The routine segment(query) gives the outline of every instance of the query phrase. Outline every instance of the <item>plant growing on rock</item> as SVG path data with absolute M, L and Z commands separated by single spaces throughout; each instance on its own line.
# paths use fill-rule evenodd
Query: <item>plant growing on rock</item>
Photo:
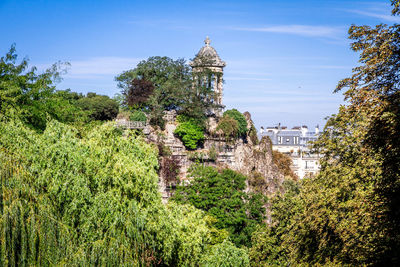
M 238 125 L 238 129 L 237 134 L 238 137 L 245 137 L 247 133 L 248 129 L 247 128 L 247 122 L 245 116 L 236 109 L 232 109 L 224 112 L 223 117 L 224 117 L 228 116 L 237 121 Z
M 209 150 L 208 156 L 209 160 L 214 161 L 216 161 L 218 156 L 218 155 L 215 145 L 213 145 Z
M 237 137 L 238 136 L 239 128 L 238 122 L 234 119 L 229 116 L 225 116 L 221 118 L 216 129 L 218 131 L 222 131 L 224 135 L 227 142 L 228 142 Z
M 133 111 L 132 111 L 129 117 L 130 120 L 133 121 L 140 121 L 145 122 L 147 121 L 147 117 L 145 113 L 139 110 L 135 110 Z
M 200 146 L 204 140 L 204 130 L 195 119 L 190 118 L 182 116 L 177 116 L 177 120 L 179 123 L 178 127 L 175 129 L 174 134 L 175 134 L 181 139 L 187 149 L 193 150 Z
M 180 169 L 180 162 L 179 158 L 173 156 L 169 156 L 167 157 L 163 157 L 161 161 L 161 174 L 164 179 L 165 183 L 169 186 L 173 184 L 175 184 L 179 181 L 178 177 Z
M 272 152 L 273 160 L 274 164 L 278 167 L 280 171 L 284 176 L 289 177 L 294 180 L 296 181 L 298 180 L 298 176 L 295 174 L 291 168 L 292 163 L 292 159 L 287 155 L 278 151 L 273 150 Z

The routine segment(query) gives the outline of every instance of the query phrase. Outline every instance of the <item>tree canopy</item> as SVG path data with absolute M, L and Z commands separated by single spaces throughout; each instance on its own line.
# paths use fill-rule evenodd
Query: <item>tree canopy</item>
M 239 246 L 243 245 L 250 246 L 251 233 L 254 231 L 256 226 L 263 222 L 265 209 L 263 206 L 266 200 L 261 194 L 244 193 L 246 177 L 241 174 L 229 169 L 218 170 L 212 167 L 204 167 L 200 165 L 193 167 L 190 172 L 191 181 L 189 185 L 183 184 L 177 187 L 173 200 L 179 203 L 189 203 L 213 216 L 219 220 L 215 224 L 217 228 L 228 230 L 234 243 Z
M 28 125 L 38 130 L 45 130 L 47 117 L 48 116 L 55 118 L 61 121 L 70 122 L 78 118 L 79 109 L 72 105 L 69 100 L 64 98 L 59 94 L 55 94 L 55 82 L 59 81 L 63 65 L 62 63 L 57 63 L 43 73 L 38 75 L 35 66 L 28 70 L 28 61 L 25 57 L 18 65 L 15 45 L 13 45 L 7 54 L 0 58 L 0 113 L 5 114 L 12 112 L 17 112 L 22 120 Z
M 104 95 L 98 95 L 95 93 L 87 93 L 86 97 L 82 96 L 76 101 L 76 105 L 84 111 L 86 111 L 91 119 L 103 121 L 110 120 L 114 119 L 117 115 L 119 111 L 119 107 L 117 102 L 109 97 Z
M 236 109 L 232 109 L 225 111 L 223 115 L 224 117 L 228 116 L 237 121 L 238 126 L 237 135 L 238 137 L 242 137 L 246 136 L 248 130 L 247 127 L 247 123 L 246 119 L 242 113 L 241 113 Z
M 125 98 L 125 103 L 136 108 L 141 108 L 149 111 L 151 119 L 151 123 L 157 125 L 163 126 L 162 116 L 164 110 L 175 110 L 184 115 L 205 121 L 206 116 L 214 105 L 212 101 L 213 95 L 211 88 L 200 84 L 194 83 L 190 66 L 182 59 L 173 60 L 167 57 L 151 57 L 146 60 L 141 61 L 135 68 L 124 72 L 115 78 L 122 91 L 122 94 Z
M 399 89 L 400 53 L 400 25 L 389 26 L 381 24 L 374 27 L 352 25 L 349 30 L 349 37 L 352 41 L 351 48 L 360 54 L 360 66 L 353 68 L 353 75 L 340 81 L 335 91 L 344 91 L 344 96 L 347 103 L 341 106 L 337 114 L 330 117 L 323 132 L 313 148 L 323 156 L 320 161 L 321 167 L 320 173 L 315 177 L 302 180 L 299 194 L 281 198 L 272 206 L 273 214 L 286 209 L 286 216 L 273 216 L 274 223 L 266 231 L 254 236 L 259 245 L 250 252 L 251 258 L 269 264 L 283 261 L 285 265 L 292 264 L 370 266 L 398 266 L 400 262 L 400 142 L 398 137 L 400 132 L 400 93 Z M 399 1 L 392 1 L 394 7 L 393 14 L 398 14 Z M 276 227 L 284 224 L 285 228 Z
M 248 262 L 247 250 L 234 248 L 232 243 L 228 241 L 226 232 L 215 229 L 215 219 L 191 206 L 172 203 L 163 206 L 158 188 L 158 178 L 157 174 L 158 162 L 156 149 L 141 138 L 132 136 L 124 137 L 121 131 L 109 123 L 93 129 L 81 139 L 75 128 L 53 120 L 49 121 L 44 133 L 37 133 L 29 129 L 16 118 L 6 118 L 0 114 L 0 175 L 1 179 L 0 216 L 0 266 L 39 265 L 53 265 L 64 264 L 72 266 L 93 265 L 121 265 L 144 266 L 155 265 L 178 266 L 198 266 L 201 262 L 208 261 L 219 251 L 223 251 L 227 257 L 224 262 L 235 267 L 236 261 Z

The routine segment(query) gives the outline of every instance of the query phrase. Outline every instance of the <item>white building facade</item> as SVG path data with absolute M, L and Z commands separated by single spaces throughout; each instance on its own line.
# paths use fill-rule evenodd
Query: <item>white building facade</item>
M 319 161 L 320 155 L 311 153 L 309 146 L 310 142 L 315 141 L 319 135 L 319 127 L 317 126 L 314 131 L 310 131 L 307 126 L 299 126 L 288 129 L 287 127 L 279 125 L 276 127 L 266 127 L 268 128 L 261 127 L 259 134 L 262 136 L 267 136 L 271 139 L 273 151 L 275 150 L 290 156 L 293 162 L 291 167 L 294 172 L 300 179 L 314 175 L 318 172 L 320 168 Z

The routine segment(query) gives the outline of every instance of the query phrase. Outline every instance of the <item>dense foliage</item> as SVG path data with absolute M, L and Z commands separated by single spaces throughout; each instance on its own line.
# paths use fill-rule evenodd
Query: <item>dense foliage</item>
M 219 247 L 215 249 L 229 250 L 232 245 L 227 241 L 222 245 L 217 245 L 226 239 L 226 234 L 213 228 L 213 221 L 202 212 L 191 207 L 174 204 L 165 207 L 158 192 L 157 155 L 153 147 L 140 138 L 130 137 L 123 137 L 121 132 L 111 125 L 104 125 L 92 131 L 83 139 L 78 139 L 75 128 L 53 121 L 49 122 L 43 134 L 34 133 L 17 120 L 9 120 L 2 117 L 0 124 L 0 148 L 1 198 L 0 212 L 1 265 L 55 265 L 59 264 L 76 265 L 124 265 L 156 264 L 196 266 L 209 252 L 215 254 L 214 243 Z M 232 254 L 235 262 L 240 251 Z M 241 253 L 241 257 L 247 258 L 247 254 Z
M 61 94 L 56 94 L 55 89 L 54 82 L 60 80 L 60 68 L 62 64 L 54 64 L 52 67 L 41 74 L 37 74 L 35 67 L 28 69 L 28 60 L 24 59 L 17 65 L 17 56 L 15 46 L 12 46 L 9 52 L 4 56 L 0 58 L 0 113 L 10 115 L 9 112 L 17 112 L 19 117 L 28 125 L 38 130 L 43 130 L 46 126 L 47 116 L 55 118 L 61 121 L 70 122 L 76 120 L 80 112 L 78 108 L 70 103 L 70 99 L 63 98 Z
M 164 180 L 166 185 L 169 186 L 176 184 L 179 180 L 179 177 L 178 177 L 181 165 L 180 162 L 179 157 L 174 156 L 170 155 L 172 156 L 165 156 L 161 158 L 160 166 L 161 174 Z
M 224 117 L 228 116 L 232 118 L 237 121 L 238 125 L 238 133 L 237 131 L 238 137 L 242 137 L 246 136 L 248 130 L 247 127 L 247 122 L 245 116 L 237 110 L 235 109 L 232 109 L 225 111 L 223 115 Z
M 254 125 L 255 124 L 251 124 L 251 127 L 249 131 L 248 135 L 251 141 L 254 145 L 258 145 L 259 143 L 258 137 L 257 135 L 257 131 Z
M 289 263 L 289 256 L 290 252 L 285 243 L 286 236 L 296 222 L 294 216 L 302 211 L 298 202 L 299 186 L 297 183 L 292 180 L 286 180 L 284 183 L 285 194 L 279 194 L 270 201 L 272 214 L 271 213 L 272 224 L 259 227 L 252 235 L 252 242 L 253 246 L 250 248 L 249 255 L 252 266 L 287 266 Z M 297 265 L 294 262 L 293 265 Z
M 227 142 L 234 140 L 238 135 L 239 130 L 239 126 L 237 121 L 231 117 L 229 116 L 223 116 L 218 123 L 216 130 L 218 131 L 222 131 L 223 135 L 224 135 Z
M 228 239 L 227 231 L 215 229 L 216 219 L 191 206 L 172 203 L 163 205 L 158 189 L 158 156 L 154 146 L 146 143 L 140 136 L 130 134 L 125 135 L 110 123 L 78 130 L 74 126 L 76 117 L 80 114 L 86 119 L 91 107 L 86 112 L 77 107 L 83 96 L 69 91 L 55 91 L 52 78 L 56 73 L 35 74 L 34 70 L 25 73 L 26 61 L 19 65 L 15 65 L 16 58 L 13 48 L 0 64 L 1 105 L 0 124 L 0 266 L 51 266 L 56 265 L 79 266 L 149 266 L 153 265 L 170 266 L 198 266 L 203 262 L 213 264 L 218 260 L 218 251 L 224 254 L 224 264 L 231 266 L 248 262 L 247 250 L 237 249 Z M 89 95 L 87 99 L 96 98 L 101 96 Z M 54 107 L 54 103 L 67 105 Z M 27 114 L 34 110 L 37 114 Z
M 205 167 L 198 165 L 192 168 L 190 172 L 191 180 L 190 184 L 178 186 L 173 199 L 179 203 L 189 203 L 215 217 L 219 221 L 215 224 L 218 229 L 226 229 L 231 234 L 231 238 L 236 245 L 241 246 L 241 245 L 250 246 L 251 242 L 250 238 L 257 225 L 261 224 L 264 218 L 265 209 L 263 206 L 266 200 L 261 194 L 244 193 L 246 177 L 232 170 L 228 169 L 218 170 L 212 167 Z
M 119 107 L 117 102 L 107 96 L 103 95 L 98 95 L 95 93 L 87 93 L 86 97 L 82 96 L 77 100 L 76 105 L 82 109 L 82 110 L 87 112 L 89 117 L 93 120 L 105 121 L 114 119 L 117 115 L 119 111 Z
M 223 241 L 225 242 L 214 246 L 210 254 L 203 258 L 201 262 L 201 266 L 208 267 L 222 266 L 239 267 L 245 267 L 249 266 L 250 261 L 245 248 L 238 248 L 233 244 L 227 241 Z M 228 262 L 224 259 L 232 259 Z
M 145 122 L 147 121 L 147 117 L 145 113 L 139 110 L 133 110 L 129 115 L 129 119 L 132 121 L 141 121 Z
M 214 97 L 212 88 L 201 84 L 194 83 L 190 66 L 182 59 L 174 60 L 167 57 L 151 57 L 146 60 L 142 61 L 133 69 L 124 72 L 115 78 L 125 98 L 124 102 L 130 106 L 148 111 L 150 114 L 150 123 L 163 127 L 164 124 L 163 117 L 165 110 L 175 110 L 180 113 L 198 120 L 205 121 L 207 115 L 214 106 L 213 101 L 208 101 Z
M 257 242 L 250 252 L 250 257 L 256 264 L 303 265 L 398 266 L 400 262 L 400 142 L 398 137 L 400 132 L 400 25 L 377 25 L 376 27 L 362 26 L 352 26 L 349 30 L 350 38 L 354 41 L 351 46 L 353 50 L 360 53 L 360 66 L 353 69 L 353 75 L 339 82 L 336 91 L 345 90 L 344 94 L 347 104 L 340 107 L 338 114 L 330 117 L 321 136 L 314 147 L 322 154 L 320 173 L 315 177 L 303 180 L 298 194 L 291 194 L 278 198 L 273 205 L 273 224 L 252 237 Z M 399 1 L 391 1 L 395 6 L 393 13 L 398 14 Z
M 118 112 L 118 104 L 107 96 L 102 96 L 90 93 L 86 96 L 68 90 L 56 91 L 55 83 L 61 79 L 60 75 L 66 71 L 60 68 L 68 64 L 57 63 L 43 73 L 39 75 L 35 67 L 28 69 L 28 59 L 23 59 L 18 65 L 15 46 L 12 46 L 9 52 L 0 59 L 0 113 L 9 116 L 11 112 L 18 114 L 18 117 L 27 125 L 36 130 L 41 131 L 45 130 L 47 118 L 52 118 L 61 122 L 78 124 L 86 123 L 92 120 L 109 120 L 115 118 Z
M 179 124 L 178 125 L 174 132 L 182 141 L 186 148 L 187 148 L 191 150 L 195 149 L 199 146 L 201 145 L 204 140 L 204 128 L 199 124 L 202 123 L 192 118 L 184 116 L 178 116 L 177 120 Z
M 130 83 L 126 89 L 122 92 L 122 94 L 124 98 L 123 100 L 124 104 L 130 107 L 135 108 L 137 109 L 142 108 L 146 109 L 149 106 L 147 102 L 148 101 L 150 96 L 154 93 L 154 86 L 152 82 L 150 81 L 145 80 L 145 78 L 140 79 L 134 78 Z

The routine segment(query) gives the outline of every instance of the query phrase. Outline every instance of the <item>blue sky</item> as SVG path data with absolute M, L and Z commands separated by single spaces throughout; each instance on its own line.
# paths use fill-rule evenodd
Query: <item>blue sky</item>
M 351 74 L 351 69 L 357 65 L 358 55 L 350 50 L 347 30 L 351 24 L 368 25 L 400 23 L 399 18 L 390 16 L 390 1 L 309 0 L 219 1 L 142 1 L 101 1 L 70 0 L 46 1 L 0 0 L 0 54 L 5 55 L 12 43 L 16 43 L 17 53 L 22 57 L 27 56 L 32 64 L 42 69 L 59 60 L 71 63 L 71 67 L 57 88 L 83 92 L 95 92 L 112 96 L 119 91 L 113 78 L 124 70 L 133 68 L 141 60 L 154 56 L 191 59 L 200 49 L 206 36 L 210 37 L 212 45 L 227 64 L 224 76 L 224 102 L 227 107 L 250 112 L 257 127 L 275 125 L 279 122 L 290 127 L 298 125 L 323 125 L 325 117 L 337 112 L 339 105 L 343 103 L 341 94 L 332 94 L 337 82 Z

